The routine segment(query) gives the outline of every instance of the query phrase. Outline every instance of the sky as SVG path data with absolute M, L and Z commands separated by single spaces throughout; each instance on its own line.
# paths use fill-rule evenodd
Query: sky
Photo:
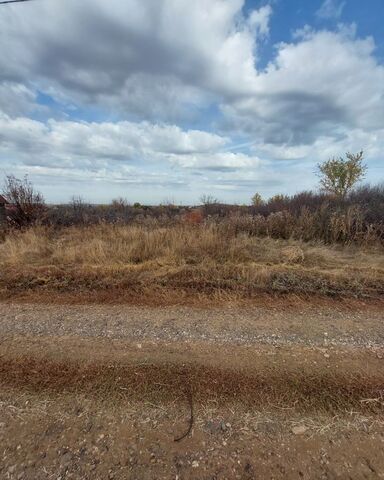
M 366 182 L 377 183 L 384 181 L 384 0 L 377 0 L 101 0 L 35 0 L 31 2 L 0 6 L 0 178 L 9 173 L 21 178 L 26 174 L 50 203 L 68 202 L 73 195 L 93 203 L 105 203 L 122 196 L 130 202 L 196 204 L 202 195 L 210 195 L 223 202 L 248 203 L 256 191 L 266 199 L 275 194 L 293 194 L 299 191 L 319 188 L 315 165 L 329 158 L 363 150 L 368 168 Z

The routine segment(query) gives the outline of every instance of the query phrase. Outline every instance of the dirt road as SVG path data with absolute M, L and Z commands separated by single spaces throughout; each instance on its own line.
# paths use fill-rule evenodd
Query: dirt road
M 351 479 L 384 478 L 384 313 L 377 307 L 350 308 L 336 303 L 322 306 L 229 308 L 201 309 L 182 307 L 147 308 L 122 306 L 85 306 L 14 304 L 0 304 L 0 479 L 233 479 L 298 479 Z M 184 439 L 175 441 L 191 430 Z

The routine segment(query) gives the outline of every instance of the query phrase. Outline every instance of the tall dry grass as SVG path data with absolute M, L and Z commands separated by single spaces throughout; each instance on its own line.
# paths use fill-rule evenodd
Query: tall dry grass
M 130 205 L 123 201 L 116 201 L 109 205 L 88 205 L 83 202 L 75 201 L 70 205 L 61 205 L 50 207 L 40 223 L 56 228 L 75 226 L 89 226 L 104 223 L 110 225 L 173 226 L 183 223 L 189 224 L 218 223 L 233 231 L 246 233 L 252 235 L 284 239 L 292 238 L 304 241 L 320 241 L 327 244 L 341 243 L 339 244 L 384 245 L 384 185 L 364 186 L 341 198 L 314 192 L 302 192 L 291 197 L 278 195 L 255 206 L 245 206 L 210 203 L 195 208 L 170 205 L 154 206 Z
M 263 236 L 279 239 L 294 239 L 304 241 L 319 241 L 329 245 L 338 244 L 355 244 L 363 246 L 375 245 L 380 246 L 384 239 L 384 225 L 378 223 L 374 224 L 367 224 L 361 206 L 351 206 L 341 211 L 329 211 L 329 205 L 325 204 L 313 213 L 307 207 L 303 207 L 297 215 L 287 210 L 273 212 L 266 216 L 259 214 L 253 215 L 234 212 L 218 221 L 229 231 L 233 233 L 245 232 L 250 235 Z
M 26 291 L 85 292 L 105 292 L 115 290 L 124 295 L 161 295 L 174 296 L 200 293 L 211 295 L 225 292 L 234 296 L 251 297 L 259 292 L 289 292 L 310 294 L 369 297 L 380 297 L 384 291 L 384 254 L 381 249 L 365 249 L 356 246 L 342 247 L 332 247 L 290 239 L 286 240 L 255 236 L 253 232 L 247 232 L 243 224 L 239 229 L 234 221 L 232 224 L 218 223 L 196 225 L 182 224 L 167 227 L 121 226 L 103 224 L 95 226 L 57 229 L 38 227 L 10 233 L 0 247 L 0 295 L 7 296 Z

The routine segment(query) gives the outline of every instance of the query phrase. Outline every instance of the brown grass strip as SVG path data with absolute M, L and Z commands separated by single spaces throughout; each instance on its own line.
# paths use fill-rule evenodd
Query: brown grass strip
M 51 359 L 26 356 L 20 356 L 7 358 L 3 355 L 0 359 L 0 382 L 4 385 L 35 391 L 74 392 L 83 392 L 107 399 L 124 392 L 129 399 L 145 399 L 152 402 L 169 401 L 186 394 L 190 390 L 194 392 L 194 399 L 198 402 L 214 401 L 219 403 L 236 402 L 240 401 L 245 404 L 261 406 L 273 405 L 280 406 L 294 405 L 301 410 L 343 411 L 353 409 L 375 411 L 382 408 L 380 402 L 362 403 L 362 399 L 382 397 L 384 390 L 384 372 L 374 371 L 369 375 L 344 371 L 334 368 L 329 370 L 322 368 L 291 369 L 286 367 L 256 370 L 224 368 L 195 363 L 185 364 L 174 362 L 116 364 L 111 362 L 104 363 L 73 361 L 56 361 Z

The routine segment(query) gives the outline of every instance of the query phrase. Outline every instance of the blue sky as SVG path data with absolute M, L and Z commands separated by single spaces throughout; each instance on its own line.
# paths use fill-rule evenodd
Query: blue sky
M 318 13 L 324 3 L 322 0 L 278 0 L 271 3 L 274 13 L 270 23 L 270 35 L 264 52 L 265 56 L 264 61 L 266 62 L 270 61 L 274 54 L 274 45 L 280 42 L 288 42 L 292 39 L 292 35 L 297 30 L 308 24 L 316 29 L 320 29 L 324 28 L 334 30 L 340 22 L 348 25 L 355 24 L 357 29 L 357 34 L 362 37 L 374 36 L 377 50 L 376 55 L 382 59 L 384 58 L 384 31 L 383 27 L 384 11 L 384 2 L 380 0 L 369 0 L 366 2 L 358 0 L 351 0 L 328 2 L 331 7 L 328 13 L 332 14 L 332 6 L 335 7 L 334 13 L 341 15 L 322 16 Z M 256 8 L 264 3 L 256 0 L 250 0 L 246 2 L 246 9 Z
M 277 193 L 291 194 L 301 190 L 317 188 L 316 164 L 330 157 L 363 149 L 368 167 L 367 182 L 383 182 L 384 110 L 384 2 L 380 0 L 270 0 L 144 0 L 36 0 L 30 3 L 0 6 L 0 174 L 28 175 L 50 202 L 64 202 L 77 194 L 97 204 L 121 196 L 132 202 L 158 203 L 170 200 L 186 204 L 195 204 L 204 193 L 228 202 L 247 203 L 256 191 L 267 197 Z

